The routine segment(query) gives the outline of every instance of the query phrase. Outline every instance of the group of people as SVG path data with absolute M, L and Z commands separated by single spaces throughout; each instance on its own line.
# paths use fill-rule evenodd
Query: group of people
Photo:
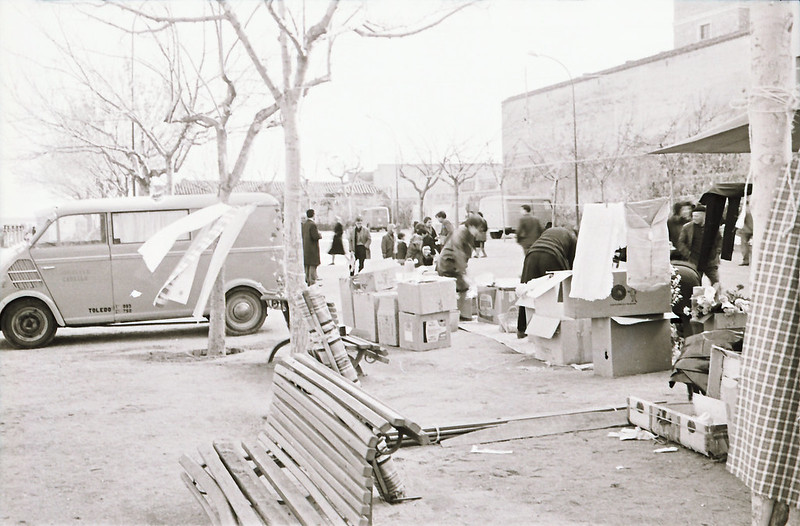
M 347 238 L 344 237 L 344 226 L 338 216 L 334 228 L 333 239 L 328 253 L 331 257 L 331 266 L 335 263 L 336 255 L 341 255 L 346 257 L 350 263 L 351 274 L 363 270 L 366 259 L 370 258 L 371 233 L 368 227 L 364 225 L 361 217 L 357 217 L 353 226 Z M 302 224 L 302 237 L 305 280 L 307 284 L 311 285 L 319 281 L 317 274 L 317 268 L 321 263 L 319 242 L 322 237 L 314 219 L 315 215 L 314 209 L 307 209 L 305 220 Z M 347 251 L 345 247 L 345 238 L 347 242 Z

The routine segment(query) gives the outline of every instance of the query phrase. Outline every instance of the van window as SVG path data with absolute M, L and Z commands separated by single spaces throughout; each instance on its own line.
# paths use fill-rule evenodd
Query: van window
M 36 245 L 43 246 L 70 245 L 102 244 L 106 242 L 105 225 L 102 214 L 79 214 L 59 217 L 56 222 L 51 223 L 47 229 L 39 239 Z
M 168 210 L 164 211 L 112 213 L 113 244 L 143 243 L 162 228 L 187 215 L 189 210 Z M 189 232 L 179 236 L 177 240 L 190 240 Z

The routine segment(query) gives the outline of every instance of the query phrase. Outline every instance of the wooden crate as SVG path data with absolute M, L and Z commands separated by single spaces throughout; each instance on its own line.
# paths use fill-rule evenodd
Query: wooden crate
M 728 437 L 727 424 L 706 423 L 698 419 L 692 403 L 664 404 L 657 404 L 631 395 L 628 399 L 628 420 L 632 424 L 712 458 L 722 458 L 727 455 L 728 447 Z

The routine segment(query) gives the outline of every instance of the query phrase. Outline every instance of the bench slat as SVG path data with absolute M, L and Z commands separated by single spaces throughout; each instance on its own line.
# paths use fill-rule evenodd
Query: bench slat
M 360 517 L 366 515 L 370 508 L 357 501 L 345 490 L 339 484 L 335 486 L 331 484 L 331 478 L 327 476 L 325 469 L 312 457 L 307 454 L 300 448 L 296 447 L 293 439 L 287 438 L 288 433 L 275 423 L 268 422 L 265 429 L 267 436 L 272 437 L 274 442 L 279 442 L 281 447 L 297 462 L 313 482 L 322 490 L 323 494 L 336 509 L 341 516 L 352 522 L 358 522 Z
M 321 375 L 316 371 L 304 365 L 298 361 L 285 362 L 288 366 L 289 370 L 311 382 L 329 394 L 341 404 L 347 407 L 359 417 L 381 432 L 385 433 L 392 429 L 391 423 L 372 409 L 369 405 L 365 404 L 356 398 L 345 388 L 333 381 L 333 377 L 326 373 Z M 283 375 L 283 371 L 276 366 L 275 373 Z
M 187 455 L 181 455 L 179 462 L 189 476 L 202 490 L 207 496 L 206 501 L 218 517 L 219 522 L 223 526 L 236 526 L 237 522 L 229 503 L 224 494 L 214 479 L 203 468 Z
M 322 469 L 316 469 L 320 474 L 328 479 L 334 487 L 338 487 L 342 489 L 341 495 L 362 502 L 368 502 L 366 487 L 371 487 L 371 475 L 363 476 L 359 480 L 357 475 L 351 472 L 333 457 L 331 448 L 319 443 L 319 436 L 306 436 L 303 430 L 289 417 L 280 413 L 273 412 L 273 418 L 269 421 L 273 426 L 293 441 L 292 445 L 306 458 Z M 283 445 L 279 440 L 278 445 Z
M 329 458 L 340 467 L 357 483 L 370 475 L 372 470 L 370 465 L 362 458 L 356 457 L 349 447 L 336 440 L 336 436 L 326 432 L 324 427 L 321 429 L 315 426 L 308 416 L 297 411 L 280 400 L 275 400 L 276 408 L 295 427 L 299 430 L 301 438 L 306 438 L 312 440 L 314 446 L 322 453 L 327 454 L 325 458 Z
M 326 407 L 322 407 L 315 403 L 315 399 L 300 391 L 292 384 L 280 377 L 275 377 L 273 393 L 299 412 L 306 412 L 308 418 L 313 418 L 315 427 L 323 426 L 349 446 L 362 462 L 368 465 L 368 460 L 375 457 L 375 448 L 361 440 L 355 435 L 351 429 Z M 370 433 L 370 438 L 374 436 Z
M 294 524 L 294 519 L 287 509 L 279 504 L 275 496 L 271 494 L 255 473 L 251 465 L 246 461 L 236 445 L 230 441 L 215 441 L 213 445 L 223 463 L 245 496 L 266 524 Z
M 368 440 L 375 439 L 371 446 L 377 445 L 377 438 L 370 428 L 372 426 L 358 409 L 368 409 L 340 390 L 336 390 L 344 397 L 348 397 L 355 405 L 355 409 L 349 406 L 335 393 L 329 391 L 291 369 L 275 367 L 275 375 L 285 378 L 286 380 L 299 386 L 323 402 L 323 405 L 329 408 L 342 418 L 353 431 L 358 434 L 360 439 Z
M 413 436 L 421 444 L 429 443 L 429 439 L 419 425 L 414 422 L 407 419 L 375 398 L 369 395 L 365 392 L 343 378 L 332 374 L 331 371 L 315 361 L 309 356 L 298 354 L 293 358 L 297 361 L 321 375 L 326 377 L 331 382 L 344 390 L 360 402 L 374 411 L 390 423 L 392 427 L 404 429 L 409 434 Z M 385 433 L 391 429 L 380 428 Z
M 244 496 L 218 456 L 215 450 L 210 446 L 201 446 L 198 450 L 206 465 L 208 470 L 215 480 L 226 497 L 232 508 L 239 522 L 244 525 L 255 525 L 262 526 L 264 523 L 253 509 L 250 503 Z
M 193 479 L 185 472 L 180 472 L 181 480 L 182 480 L 193 496 L 203 509 L 213 526 L 221 526 L 220 518 L 213 507 L 198 488 Z
M 320 489 L 302 469 L 279 447 L 262 431 L 258 437 L 259 444 L 280 461 L 283 465 L 302 486 L 309 494 L 314 502 L 328 519 L 335 524 L 343 521 L 340 514 L 338 512 L 325 497 Z
M 323 518 L 320 514 L 308 501 L 304 493 L 298 490 L 295 484 L 267 454 L 264 450 L 248 442 L 242 442 L 242 446 L 261 471 L 264 476 L 303 525 L 315 525 L 323 522 Z

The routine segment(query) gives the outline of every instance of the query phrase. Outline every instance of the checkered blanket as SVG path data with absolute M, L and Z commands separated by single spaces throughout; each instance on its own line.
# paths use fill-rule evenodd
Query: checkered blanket
M 742 480 L 755 494 L 800 508 L 800 212 L 798 202 L 800 198 L 800 180 L 792 169 L 782 176 L 769 217 L 754 276 L 752 306 L 744 342 L 738 404 L 733 427 L 727 469 Z

